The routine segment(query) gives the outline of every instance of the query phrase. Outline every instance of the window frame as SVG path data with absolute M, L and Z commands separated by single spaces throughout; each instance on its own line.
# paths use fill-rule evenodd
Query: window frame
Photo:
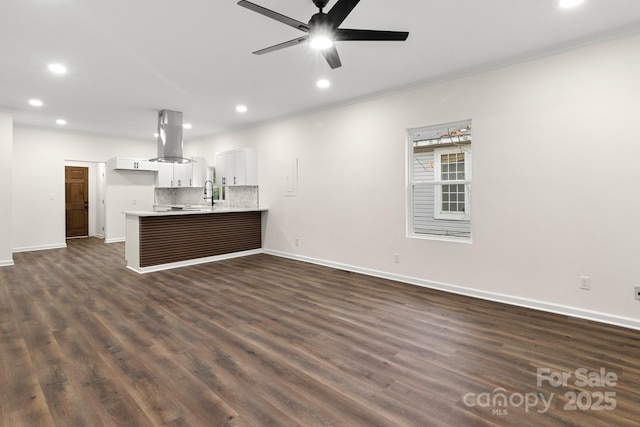
M 473 228 L 471 207 L 472 181 L 472 140 L 471 133 L 458 139 L 459 134 L 452 134 L 458 129 L 470 131 L 472 126 L 472 119 L 413 128 L 407 128 L 405 173 L 406 191 L 406 229 L 408 238 L 469 244 L 473 244 Z M 415 193 L 419 188 L 430 187 L 437 188 L 441 184 L 465 184 L 465 214 L 447 214 L 450 215 L 457 215 L 458 219 L 448 218 L 436 218 L 435 212 L 432 210 L 432 220 L 443 222 L 444 231 L 447 227 L 445 223 L 459 221 L 468 223 L 468 231 L 465 235 L 431 233 L 416 229 L 419 212 L 416 204 Z M 440 152 L 447 151 L 465 152 L 465 180 L 446 181 L 436 180 L 437 175 L 435 170 L 436 150 Z M 416 147 L 432 146 L 434 154 L 433 162 L 427 165 L 434 169 L 433 180 L 423 180 L 415 176 L 415 153 Z M 436 206 L 434 193 L 434 211 Z M 441 166 L 441 157 L 438 162 Z M 441 169 L 437 170 L 441 174 Z
M 439 147 L 434 149 L 434 178 L 433 186 L 435 186 L 434 191 L 434 218 L 445 220 L 464 220 L 469 221 L 471 218 L 471 200 L 469 188 L 472 178 L 472 153 L 470 144 L 445 147 Z M 442 211 L 442 185 L 465 185 L 465 209 L 464 213 L 454 212 L 446 212 Z M 441 159 L 442 155 L 451 154 L 461 153 L 465 154 L 464 165 L 465 180 L 442 180 L 442 164 Z

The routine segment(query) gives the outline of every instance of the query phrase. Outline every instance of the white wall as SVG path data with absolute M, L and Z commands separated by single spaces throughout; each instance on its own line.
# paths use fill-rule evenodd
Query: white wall
M 105 223 L 106 209 L 105 201 L 106 179 L 106 163 L 97 163 L 97 174 L 96 197 L 96 203 L 98 207 L 96 211 L 96 229 L 95 236 L 99 238 L 105 238 L 105 231 L 106 227 Z
M 2 202 L 0 212 L 0 266 L 13 265 L 12 246 L 12 212 L 11 208 L 12 198 L 12 171 L 13 119 L 12 114 L 0 112 L 0 199 Z
M 152 211 L 154 202 L 154 187 L 156 174 L 154 172 L 144 171 L 114 170 L 107 162 L 106 171 L 105 202 L 107 207 L 105 219 L 105 242 L 110 243 L 125 240 L 126 231 L 125 224 L 126 224 L 125 217 L 122 212 L 127 211 Z
M 105 162 L 111 157 L 122 156 L 150 158 L 156 155 L 156 144 L 154 140 L 140 141 L 86 134 L 51 131 L 31 128 L 15 127 L 13 138 L 13 184 L 12 188 L 13 232 L 13 250 L 31 250 L 65 246 L 64 166 L 67 161 L 96 162 Z M 149 192 L 153 195 L 153 188 L 149 187 Z
M 215 152 L 245 146 L 258 147 L 260 171 L 260 204 L 269 208 L 264 246 L 270 251 L 471 294 L 640 328 L 640 302 L 633 299 L 633 284 L 640 284 L 637 242 L 640 235 L 640 193 L 637 187 L 640 182 L 640 145 L 634 129 L 640 115 L 640 36 L 636 35 L 465 77 L 242 131 L 213 137 L 185 144 L 188 153 L 203 155 L 213 164 Z M 472 205 L 473 243 L 468 244 L 406 238 L 406 128 L 473 119 L 474 176 Z M 291 160 L 299 158 L 299 196 L 284 197 L 284 180 Z M 591 291 L 578 288 L 580 275 L 591 276 Z M 400 253 L 400 263 L 394 263 L 394 253 Z

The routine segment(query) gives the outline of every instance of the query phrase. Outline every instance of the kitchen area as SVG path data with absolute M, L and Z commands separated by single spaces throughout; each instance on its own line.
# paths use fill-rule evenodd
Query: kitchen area
M 107 163 L 108 176 L 119 175 L 135 178 L 139 175 L 145 175 L 147 181 L 153 177 L 153 204 L 144 203 L 138 206 L 136 199 L 129 208 L 120 212 L 124 217 L 125 239 L 125 256 L 128 268 L 139 273 L 144 273 L 257 253 L 261 252 L 263 224 L 266 218 L 267 209 L 259 206 L 258 165 L 256 149 L 242 148 L 216 153 L 214 166 L 210 166 L 204 157 L 182 157 L 182 113 L 164 110 L 159 113 L 158 136 L 158 157 L 154 159 L 123 157 L 112 158 Z

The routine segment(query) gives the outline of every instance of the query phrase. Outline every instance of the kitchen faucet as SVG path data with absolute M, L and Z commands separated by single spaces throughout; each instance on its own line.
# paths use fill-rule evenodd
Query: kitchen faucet
M 215 203 L 214 196 L 214 185 L 212 181 L 211 180 L 207 180 L 204 184 L 204 197 L 205 201 L 209 200 L 210 198 L 211 202 L 211 206 L 213 207 Z M 207 195 L 207 183 L 211 183 L 211 192 L 210 196 Z

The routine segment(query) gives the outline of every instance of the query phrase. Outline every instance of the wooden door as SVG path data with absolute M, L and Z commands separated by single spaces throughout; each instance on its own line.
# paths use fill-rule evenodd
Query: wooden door
M 88 237 L 88 167 L 65 166 L 65 203 L 66 225 L 66 238 L 81 237 Z

